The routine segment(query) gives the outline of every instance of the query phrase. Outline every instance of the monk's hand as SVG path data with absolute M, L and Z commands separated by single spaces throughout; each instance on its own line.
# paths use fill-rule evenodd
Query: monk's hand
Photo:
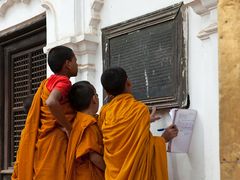
M 178 133 L 178 129 L 176 125 L 173 124 L 171 125 L 165 129 L 165 130 L 162 135 L 162 136 L 165 140 L 165 142 L 169 142 L 171 140 L 175 137 L 176 137 Z
M 156 112 L 156 106 L 153 106 L 152 109 L 152 111 L 150 115 L 150 122 L 153 122 L 159 119 L 160 119 L 160 115 L 157 115 Z

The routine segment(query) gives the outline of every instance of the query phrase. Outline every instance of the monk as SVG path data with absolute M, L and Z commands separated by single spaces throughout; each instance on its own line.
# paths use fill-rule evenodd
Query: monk
M 150 131 L 150 114 L 147 106 L 141 102 L 136 100 L 131 93 L 131 84 L 124 69 L 117 67 L 108 69 L 101 75 L 101 82 L 108 95 L 112 97 L 111 101 L 102 107 L 99 117 L 100 127 L 103 135 L 104 153 L 104 159 L 106 164 L 105 177 L 106 180 L 168 180 L 167 161 L 165 143 L 177 136 L 178 130 L 174 125 L 169 126 L 165 131 L 161 137 L 153 137 Z
M 75 116 L 75 111 L 70 106 L 68 102 L 68 93 L 71 87 L 71 82 L 69 78 L 77 75 L 78 67 L 76 62 L 76 58 L 73 52 L 70 48 L 63 46 L 58 46 L 51 49 L 48 55 L 48 62 L 50 69 L 55 73 L 42 82 L 35 95 L 26 120 L 25 126 L 21 134 L 21 138 L 17 155 L 17 158 L 14 167 L 14 172 L 11 179 L 24 180 L 49 180 L 53 179 L 60 180 L 64 180 L 65 176 L 65 167 L 68 138 L 72 128 L 71 122 L 72 122 Z
M 69 93 L 69 100 L 71 105 L 77 112 L 77 114 L 73 124 L 73 128 L 70 135 L 67 153 L 66 162 L 66 180 L 103 180 L 104 176 L 105 164 L 103 158 L 103 147 L 102 136 L 97 124 L 95 116 L 98 110 L 99 102 L 96 92 L 95 88 L 89 82 L 85 81 L 81 81 L 74 84 L 71 89 Z

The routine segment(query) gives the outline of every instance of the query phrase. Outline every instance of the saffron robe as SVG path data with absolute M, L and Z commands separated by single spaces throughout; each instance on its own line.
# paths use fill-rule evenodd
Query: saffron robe
M 146 105 L 134 99 L 134 97 L 130 94 L 126 93 L 117 96 L 113 99 L 101 109 L 99 117 L 99 122 L 102 122 L 101 128 L 103 136 L 104 150 L 104 160 L 106 164 L 105 176 L 105 180 L 167 180 L 168 179 L 166 151 L 165 140 L 161 137 L 153 137 L 150 131 L 150 114 Z
M 53 179 L 64 180 L 65 176 L 65 170 L 66 154 L 68 139 L 65 133 L 60 129 L 58 123 L 57 125 L 56 119 L 51 113 L 47 105 L 46 106 L 46 101 L 50 93 L 46 86 L 48 80 L 44 80 L 41 84 L 37 91 L 35 95 L 30 109 L 26 121 L 25 126 L 22 132 L 17 155 L 17 159 L 14 166 L 14 172 L 12 176 L 12 180 L 44 180 Z M 62 105 L 67 120 L 72 121 L 75 116 L 75 111 L 72 110 L 68 102 Z
M 103 156 L 103 147 L 102 136 L 100 131 L 97 125 L 96 119 L 92 116 L 81 112 L 78 112 L 75 119 L 73 124 L 73 128 L 70 136 L 69 141 L 66 159 L 66 180 L 78 180 L 82 179 L 87 180 L 104 180 L 104 172 L 97 167 L 89 160 L 88 153 L 93 151 Z

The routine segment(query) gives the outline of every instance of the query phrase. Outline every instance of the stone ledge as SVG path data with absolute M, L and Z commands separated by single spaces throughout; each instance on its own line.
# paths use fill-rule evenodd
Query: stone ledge
M 217 0 L 186 0 L 184 1 L 185 5 L 192 7 L 192 8 L 196 14 L 200 15 L 204 15 L 209 13 L 211 10 L 216 8 L 217 4 Z
M 69 47 L 73 49 L 77 56 L 78 55 L 91 54 L 95 54 L 96 52 L 99 41 L 97 36 L 95 35 L 88 34 L 84 34 L 82 35 L 71 37 L 67 37 L 63 39 L 57 41 L 53 43 L 47 44 L 46 48 L 45 46 L 44 49 L 44 53 L 48 53 L 50 49 L 56 46 L 60 45 L 64 45 Z
M 218 29 L 217 23 L 212 23 L 214 24 L 211 24 L 202 30 L 198 33 L 197 37 L 202 40 L 208 39 L 211 34 L 217 33 L 217 29 Z

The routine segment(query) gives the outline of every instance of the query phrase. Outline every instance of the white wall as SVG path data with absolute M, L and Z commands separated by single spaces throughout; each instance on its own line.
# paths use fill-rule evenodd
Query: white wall
M 16 25 L 42 13 L 45 11 L 40 4 L 40 1 L 38 0 L 33 0 L 26 4 L 22 2 L 18 2 L 14 3 L 11 7 L 7 8 L 5 12 L 1 17 L 0 15 L 0 31 Z M 1 4 L 1 0 L 0 2 Z
M 188 12 L 188 47 L 189 65 L 188 72 L 189 76 L 188 80 L 189 86 L 189 92 L 191 100 L 191 108 L 198 110 L 198 115 L 193 134 L 191 146 L 188 154 L 168 154 L 169 172 L 169 176 L 171 180 L 220 180 L 219 149 L 219 137 L 218 98 L 218 60 L 217 33 L 212 34 L 204 40 L 197 37 L 201 31 L 210 24 L 216 21 L 216 11 L 199 15 L 194 12 L 192 8 L 188 7 L 186 11 Z M 111 25 L 140 16 L 181 1 L 150 1 L 145 0 L 131 1 L 123 0 L 121 1 L 106 1 L 101 12 L 101 20 L 100 27 L 104 28 Z M 159 127 L 167 126 L 165 125 L 170 123 L 166 119 L 161 122 L 156 122 L 151 125 L 151 129 L 154 135 L 160 135 L 155 131 Z M 95 61 L 98 63 L 97 67 L 102 67 L 101 60 L 102 53 L 98 51 L 96 56 L 100 58 Z
M 192 145 L 190 151 L 192 158 L 190 159 L 192 162 L 192 179 L 195 179 L 195 173 L 202 172 L 202 165 L 204 167 L 205 173 L 200 175 L 198 179 L 211 179 L 215 180 L 220 179 L 219 149 L 219 96 L 218 91 L 219 87 L 218 82 L 218 40 L 217 33 L 213 34 L 207 39 L 203 40 L 199 40 L 196 36 L 200 29 L 206 24 L 206 20 L 211 21 L 214 16 L 206 15 L 202 18 L 200 18 L 190 9 L 189 24 L 190 22 L 189 35 L 189 88 L 191 99 L 191 108 L 198 109 L 198 117 L 193 136 Z
M 104 4 L 103 8 L 101 12 L 101 22 L 100 26 L 103 27 L 109 26 L 135 17 L 140 16 L 165 7 L 173 4 L 181 2 L 180 0 L 166 0 L 168 1 L 151 0 L 150 2 L 147 0 L 134 0 L 130 1 L 126 0 L 117 1 L 112 0 L 114 1 L 105 1 Z
M 184 29 L 188 31 L 187 39 L 188 43 L 188 60 L 189 64 L 188 71 L 188 79 L 191 104 L 190 108 L 198 110 L 198 115 L 193 134 L 190 150 L 188 154 L 168 154 L 170 180 L 220 180 L 219 147 L 219 121 L 218 112 L 219 108 L 218 81 L 218 49 L 217 44 L 218 38 L 213 25 L 216 21 L 216 8 L 210 7 L 211 1 L 215 3 L 215 0 L 186 0 L 188 16 L 188 28 Z M 102 100 L 102 88 L 100 82 L 100 78 L 102 71 L 102 62 L 101 29 L 114 24 L 137 17 L 179 2 L 178 0 L 159 1 L 159 0 L 123 0 L 101 1 L 104 5 L 93 14 L 92 1 L 84 0 L 71 0 L 67 1 L 59 0 L 44 1 L 36 0 L 31 0 L 28 4 L 20 3 L 16 3 L 9 8 L 4 16 L 0 18 L 0 31 L 22 22 L 46 11 L 47 19 L 47 44 L 46 51 L 56 45 L 64 44 L 74 48 L 80 65 L 86 66 L 86 68 L 79 67 L 79 77 L 71 79 L 74 82 L 82 79 L 89 80 L 94 84 Z M 165 125 L 170 122 L 160 122 L 152 123 L 151 129 L 155 135 L 158 127 Z M 96 33 L 90 25 L 91 20 L 94 20 L 95 14 L 101 20 L 100 24 L 96 23 L 94 25 L 97 30 Z M 52 72 L 48 70 L 48 76 Z

